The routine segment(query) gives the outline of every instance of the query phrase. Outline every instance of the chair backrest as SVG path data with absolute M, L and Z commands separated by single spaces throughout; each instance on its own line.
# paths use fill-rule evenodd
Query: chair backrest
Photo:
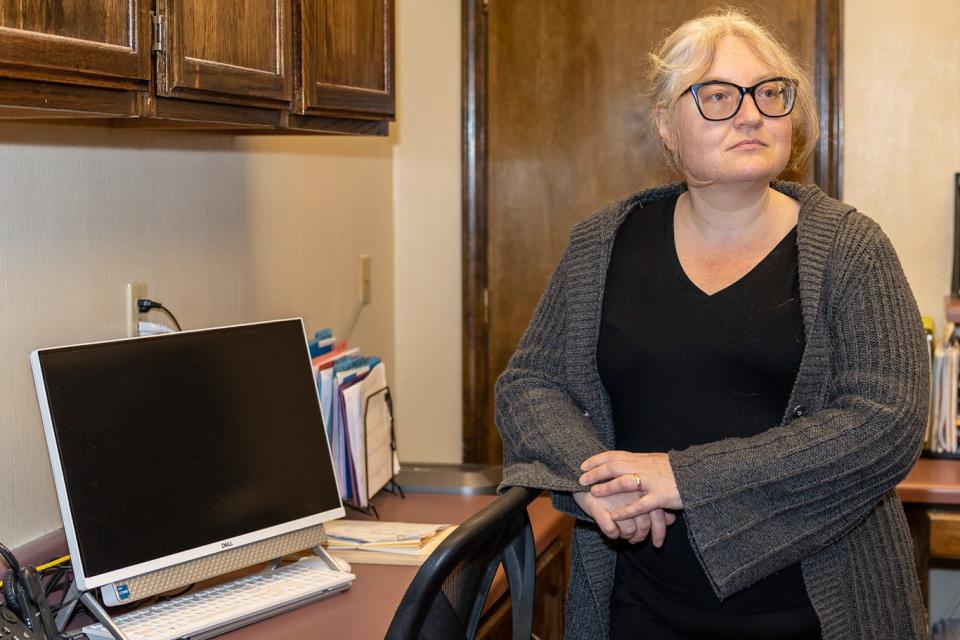
M 441 543 L 423 564 L 405 593 L 386 635 L 387 640 L 410 640 L 442 638 L 474 639 L 486 598 L 498 566 L 503 564 L 510 591 L 514 640 L 530 640 L 532 626 L 536 556 L 531 525 L 526 509 L 541 490 L 513 486 L 492 503 L 466 521 Z

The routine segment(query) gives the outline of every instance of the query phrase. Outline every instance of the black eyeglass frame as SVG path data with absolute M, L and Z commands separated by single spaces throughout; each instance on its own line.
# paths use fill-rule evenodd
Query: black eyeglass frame
M 798 83 L 793 79 L 782 77 L 771 77 L 763 80 L 750 87 L 744 87 L 730 82 L 713 80 L 692 84 L 687 90 L 692 95 L 700 115 L 706 120 L 715 122 L 729 120 L 736 116 L 743 104 L 744 95 L 750 94 L 759 113 L 765 117 L 774 118 L 779 118 L 787 116 L 792 112 L 796 102 Z M 739 94 L 738 104 L 731 115 L 723 118 L 710 118 L 704 114 L 698 93 L 701 87 L 714 84 L 724 85 L 736 88 Z M 791 85 L 794 90 L 793 99 L 787 111 L 779 115 L 771 115 L 764 112 L 757 101 L 754 93 L 756 89 L 765 84 L 773 81 L 782 81 Z

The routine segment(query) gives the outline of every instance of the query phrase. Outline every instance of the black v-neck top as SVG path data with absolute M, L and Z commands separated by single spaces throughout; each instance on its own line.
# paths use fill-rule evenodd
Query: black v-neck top
M 639 452 L 666 452 L 726 438 L 753 436 L 779 424 L 787 406 L 805 343 L 798 286 L 796 229 L 791 230 L 766 257 L 738 281 L 711 295 L 704 293 L 686 275 L 677 256 L 674 238 L 675 196 L 646 205 L 628 216 L 617 233 L 606 278 L 597 354 L 599 374 L 612 403 L 617 449 Z M 738 614 L 812 609 L 805 589 L 799 564 L 789 567 L 720 603 L 691 548 L 684 519 L 680 517 L 668 530 L 664 547 L 656 550 L 648 540 L 638 545 L 621 544 L 614 591 L 626 581 L 654 590 L 662 598 L 695 610 L 719 611 Z

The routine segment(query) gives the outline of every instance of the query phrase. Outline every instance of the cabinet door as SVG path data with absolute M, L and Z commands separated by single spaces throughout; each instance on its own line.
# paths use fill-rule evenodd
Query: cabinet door
M 393 116 L 394 110 L 393 60 L 394 54 L 393 0 L 297 0 L 302 24 L 300 54 L 302 85 L 298 86 L 298 110 L 302 113 L 317 111 Z
M 158 60 L 158 77 L 157 94 L 161 96 L 190 98 L 259 106 L 280 102 L 290 103 L 292 98 L 291 43 L 291 20 L 289 0 L 158 0 L 158 8 L 168 26 L 162 53 Z
M 2 0 L 0 4 L 0 76 L 49 81 L 78 85 L 123 88 L 145 87 L 150 77 L 149 0 L 38 0 L 24 1 Z

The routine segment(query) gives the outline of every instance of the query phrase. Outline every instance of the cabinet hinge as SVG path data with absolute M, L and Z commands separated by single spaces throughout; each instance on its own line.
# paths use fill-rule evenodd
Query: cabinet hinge
M 483 291 L 484 320 L 484 325 L 489 325 L 489 289 L 485 288 Z
M 164 50 L 165 26 L 165 16 L 159 15 L 155 12 L 151 12 L 151 17 L 153 30 L 152 47 L 152 51 L 159 52 Z

